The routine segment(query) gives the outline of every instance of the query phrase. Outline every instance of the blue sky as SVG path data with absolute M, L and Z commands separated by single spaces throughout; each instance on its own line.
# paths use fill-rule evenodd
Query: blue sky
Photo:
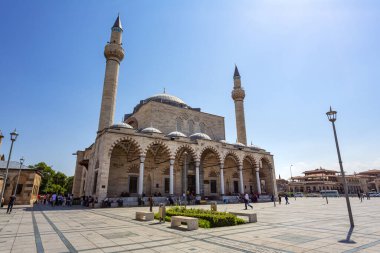
M 324 114 L 331 104 L 338 112 L 337 128 L 345 170 L 350 173 L 367 169 L 380 168 L 379 144 L 380 96 L 380 0 L 352 0 L 230 1 L 226 0 L 156 1 L 2 1 L 0 3 L 0 129 L 6 137 L 0 150 L 7 155 L 10 143 L 8 134 L 16 127 L 20 135 L 14 147 L 13 161 L 25 156 L 27 165 L 43 161 L 70 175 L 74 174 L 75 158 L 71 153 L 88 146 L 94 141 L 97 129 L 105 66 L 103 49 L 110 36 L 110 29 L 119 12 L 124 26 L 123 41 L 126 56 L 121 65 L 115 120 L 120 121 L 124 113 L 129 113 L 140 100 L 161 92 L 165 86 L 167 92 L 181 98 L 193 107 L 201 107 L 202 111 L 225 116 L 227 141 L 236 141 L 234 105 L 230 95 L 233 84 L 232 76 L 235 62 L 238 66 L 246 92 L 245 107 L 248 141 L 264 148 L 274 154 L 277 176 L 290 177 L 289 166 L 293 164 L 293 176 L 320 166 L 332 169 L 339 169 L 331 125 Z

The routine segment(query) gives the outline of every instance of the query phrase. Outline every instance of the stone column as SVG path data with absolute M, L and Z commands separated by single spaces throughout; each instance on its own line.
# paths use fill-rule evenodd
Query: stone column
M 224 164 L 220 164 L 220 187 L 222 197 L 224 194 L 225 196 L 224 180 Z
M 143 192 L 143 188 L 144 172 L 144 166 L 145 156 L 140 156 L 140 162 L 139 175 L 139 179 L 138 192 L 139 196 L 142 196 Z
M 239 171 L 240 187 L 240 193 L 243 194 L 244 194 L 244 188 L 243 173 L 243 166 L 241 165 L 239 165 Z
M 174 167 L 173 169 L 174 165 L 174 159 L 170 159 L 169 163 L 170 163 L 169 173 L 170 177 L 170 187 L 169 194 L 172 195 L 174 194 Z
M 200 173 L 199 171 L 200 161 L 195 161 L 195 170 L 196 170 L 195 172 L 196 176 L 195 174 L 196 180 L 196 195 L 200 195 Z
M 261 185 L 259 173 L 259 168 L 257 168 L 256 171 L 257 187 L 257 190 L 260 195 L 261 193 Z
M 184 161 L 182 175 L 183 175 L 182 186 L 182 193 L 186 193 L 187 191 L 188 186 L 187 185 L 187 175 L 188 169 L 187 160 L 188 156 L 187 158 L 187 152 L 184 152 Z

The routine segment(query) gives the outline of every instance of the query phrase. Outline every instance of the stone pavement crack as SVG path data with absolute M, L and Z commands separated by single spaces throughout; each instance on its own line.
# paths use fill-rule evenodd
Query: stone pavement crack
M 44 249 L 42 243 L 40 234 L 37 223 L 35 217 L 33 209 L 32 211 L 32 218 L 34 234 L 36 247 L 37 248 L 37 252 L 42 253 L 44 253 Z
M 41 213 L 43 215 L 50 225 L 54 230 L 60 238 L 61 240 L 65 245 L 68 248 L 69 252 L 73 253 L 77 253 L 78 252 L 65 236 L 63 234 L 56 226 L 48 217 L 42 210 Z

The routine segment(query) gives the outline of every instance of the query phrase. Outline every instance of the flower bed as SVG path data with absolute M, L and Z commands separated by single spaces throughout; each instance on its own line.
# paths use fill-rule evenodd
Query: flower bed
M 227 226 L 232 226 L 246 223 L 243 219 L 239 218 L 232 214 L 224 212 L 214 212 L 209 210 L 199 209 L 187 209 L 184 207 L 174 207 L 166 210 L 166 221 L 170 221 L 170 216 L 181 216 L 194 217 L 199 219 L 199 227 L 206 228 L 220 227 Z M 156 213 L 154 218 L 158 219 L 159 217 L 158 213 Z

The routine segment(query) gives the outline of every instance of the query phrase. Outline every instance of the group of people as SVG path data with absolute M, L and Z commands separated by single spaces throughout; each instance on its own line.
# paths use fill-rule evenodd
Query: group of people
M 370 200 L 370 194 L 368 193 L 363 193 L 365 192 L 362 193 L 358 192 L 357 195 L 358 193 L 358 197 L 361 201 L 362 202 L 365 197 L 367 200 Z
M 81 199 L 81 204 L 82 206 L 94 208 L 95 204 L 99 202 L 98 201 L 97 197 L 94 198 L 93 196 L 82 196 Z
M 289 198 L 288 194 L 286 194 L 284 195 L 285 203 L 286 205 L 290 204 L 289 202 Z M 278 202 L 281 206 L 282 196 L 281 194 L 278 194 Z M 272 201 L 274 201 L 274 197 L 272 194 Z
M 64 195 L 62 194 L 52 193 L 49 193 L 45 194 L 38 194 L 36 199 L 35 204 L 50 205 L 53 207 L 58 206 L 72 206 L 73 199 L 73 195 L 71 194 Z

